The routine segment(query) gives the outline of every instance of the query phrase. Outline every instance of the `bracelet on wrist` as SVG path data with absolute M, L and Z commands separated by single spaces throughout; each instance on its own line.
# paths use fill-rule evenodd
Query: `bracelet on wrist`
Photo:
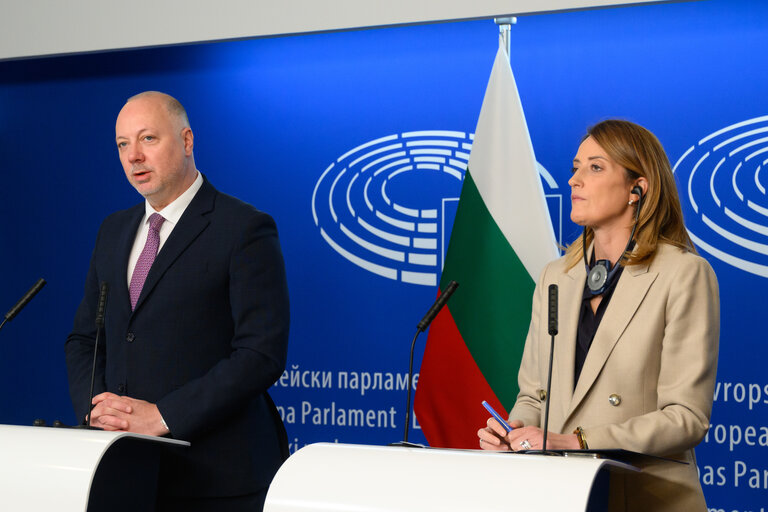
M 572 433 L 576 434 L 580 449 L 585 450 L 589 449 L 588 446 L 585 436 L 583 428 L 579 426 Z

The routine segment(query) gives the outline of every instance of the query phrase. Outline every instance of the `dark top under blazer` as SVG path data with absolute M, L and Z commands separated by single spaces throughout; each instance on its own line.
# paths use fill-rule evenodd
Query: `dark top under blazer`
M 99 230 L 85 284 L 84 297 L 76 313 L 73 330 L 65 346 L 71 396 L 78 418 L 85 417 L 95 336 L 95 318 L 100 281 L 110 285 L 105 324 L 106 350 L 100 345 L 94 393 L 107 391 L 156 403 L 174 438 L 191 441 L 192 447 L 167 456 L 161 469 L 160 493 L 193 496 L 228 496 L 252 493 L 268 485 L 287 453 L 285 430 L 266 390 L 279 378 L 285 368 L 289 321 L 289 304 L 283 259 L 273 218 L 241 201 L 220 192 L 205 180 L 160 251 L 150 271 L 135 310 L 131 311 L 127 282 L 128 257 L 145 210 L 144 203 L 108 216 Z

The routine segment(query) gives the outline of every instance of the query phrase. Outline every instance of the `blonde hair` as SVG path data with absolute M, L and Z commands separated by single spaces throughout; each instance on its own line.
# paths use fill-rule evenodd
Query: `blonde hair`
M 648 186 L 642 200 L 642 205 L 635 234 L 635 247 L 633 252 L 625 254 L 620 261 L 623 265 L 636 265 L 650 262 L 656 253 L 659 242 L 667 243 L 693 253 L 696 251 L 684 225 L 682 212 L 675 182 L 669 160 L 660 142 L 651 132 L 643 127 L 628 121 L 612 119 L 598 123 L 587 130 L 587 134 L 582 138 L 582 142 L 590 137 L 606 152 L 611 159 L 626 170 L 628 183 L 642 176 L 647 180 Z M 583 239 L 581 235 L 566 249 L 566 260 L 568 269 L 574 267 L 583 257 Z M 593 229 L 585 225 L 586 245 L 590 244 L 594 237 Z

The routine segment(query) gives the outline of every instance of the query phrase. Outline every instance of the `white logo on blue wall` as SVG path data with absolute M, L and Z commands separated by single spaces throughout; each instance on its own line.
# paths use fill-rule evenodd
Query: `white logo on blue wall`
M 328 166 L 317 181 L 312 197 L 313 218 L 324 240 L 345 259 L 368 271 L 385 278 L 418 285 L 435 286 L 442 266 L 472 145 L 474 134 L 456 131 L 435 130 L 408 132 L 386 136 L 364 143 L 345 153 Z M 539 167 L 541 174 L 549 188 L 558 187 L 545 168 Z M 558 195 L 555 199 L 556 208 L 562 204 Z
M 682 204 L 689 233 L 697 247 L 726 263 L 750 273 L 768 278 L 768 197 L 765 192 L 768 181 L 768 116 L 762 116 L 731 125 L 707 135 L 687 150 L 675 165 L 674 171 L 678 176 Z

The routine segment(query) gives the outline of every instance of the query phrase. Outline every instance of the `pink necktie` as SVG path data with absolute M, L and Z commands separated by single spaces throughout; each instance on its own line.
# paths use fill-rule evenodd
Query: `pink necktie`
M 134 310 L 148 274 L 157 254 L 159 245 L 159 231 L 162 224 L 165 220 L 160 214 L 154 213 L 149 217 L 150 224 L 146 242 L 144 247 L 138 259 L 131 278 L 129 289 L 132 310 Z

